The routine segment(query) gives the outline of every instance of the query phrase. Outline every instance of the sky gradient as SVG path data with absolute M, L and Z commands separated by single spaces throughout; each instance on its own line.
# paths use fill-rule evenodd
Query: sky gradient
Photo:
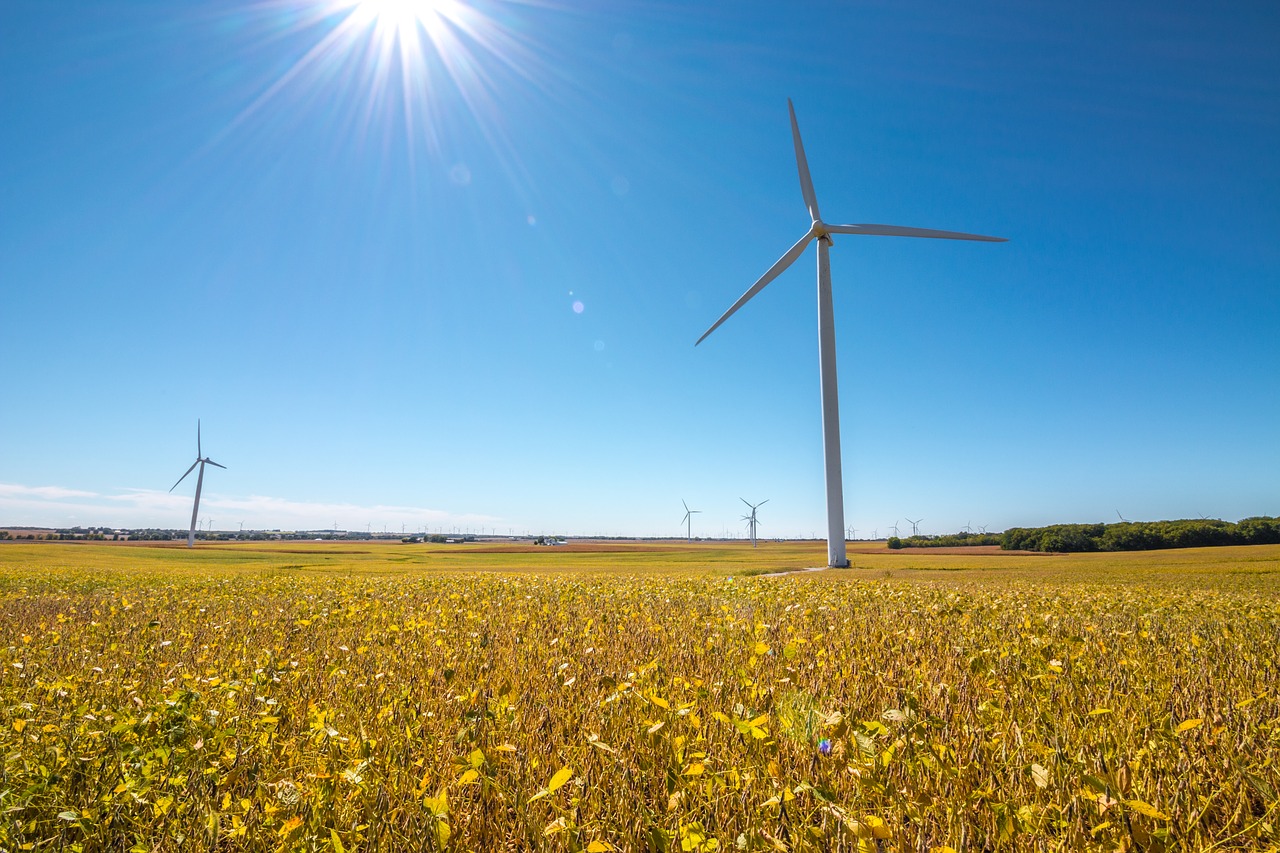
M 195 477 L 166 492 L 194 458 L 197 417 L 210 458 L 200 513 L 218 528 L 481 529 L 520 533 L 681 535 L 682 499 L 695 509 L 694 535 L 744 535 L 740 498 L 760 502 L 761 536 L 808 536 L 824 529 L 813 249 L 695 349 L 697 337 L 807 229 L 785 107 L 793 97 L 819 202 L 827 222 L 878 222 L 1007 236 L 1009 244 L 842 237 L 832 251 L 847 521 L 861 537 L 919 517 L 923 533 L 1097 520 L 1280 515 L 1280 50 L 1280 10 L 1272 3 L 1235 3 L 1226 15 L 1203 4 L 842 3 L 744 4 L 437 2 L 403 43 L 364 6 L 311 2 L 18 2 L 0 8 L 0 273 L 5 307 L 0 359 L 9 387 L 0 404 L 0 525 L 186 527 Z

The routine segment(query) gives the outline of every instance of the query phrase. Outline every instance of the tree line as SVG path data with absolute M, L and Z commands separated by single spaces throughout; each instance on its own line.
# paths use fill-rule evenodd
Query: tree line
M 952 534 L 928 536 L 924 535 L 914 535 L 906 537 L 890 537 L 887 541 L 887 547 L 891 549 L 899 549 L 907 547 L 953 547 L 983 545 L 1002 545 L 1002 535 L 991 533 L 975 533 L 962 531 Z
M 1233 545 L 1280 544 L 1280 518 L 1256 516 L 1233 523 L 1216 519 L 1189 519 L 1147 522 L 1124 522 L 1108 524 L 1064 524 L 1035 528 L 1011 528 L 999 536 L 1001 549 L 1049 552 L 1126 551 Z

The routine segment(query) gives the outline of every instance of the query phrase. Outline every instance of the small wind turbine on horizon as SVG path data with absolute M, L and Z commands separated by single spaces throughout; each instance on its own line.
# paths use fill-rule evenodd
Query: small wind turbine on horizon
M 699 510 L 693 510 L 688 507 L 686 502 L 682 499 L 682 504 L 686 512 L 684 517 L 682 520 L 687 526 L 687 540 L 691 542 L 691 515 L 702 512 Z
M 190 527 L 188 535 L 188 548 L 194 547 L 195 535 L 205 464 L 213 465 L 220 468 L 226 469 L 226 467 L 202 455 L 201 442 L 200 422 L 198 418 L 197 445 L 197 456 L 191 467 L 184 473 L 169 491 L 171 493 L 198 465 L 200 469 L 198 475 Z
M 742 295 L 694 344 L 699 344 L 761 290 L 799 258 L 811 241 L 817 240 L 818 319 L 820 354 L 820 381 L 823 427 L 827 515 L 828 566 L 843 567 L 848 565 L 845 546 L 843 500 L 835 348 L 834 314 L 831 290 L 829 251 L 834 234 L 933 238 L 996 242 L 1005 242 L 1003 238 L 956 232 L 877 224 L 830 225 L 822 221 L 808 167 L 792 102 L 788 99 L 791 127 L 802 193 L 811 221 L 810 229 Z
M 743 516 L 743 520 L 747 521 L 749 526 L 751 539 L 753 548 L 757 546 L 757 528 L 758 522 L 757 513 L 757 509 L 769 500 L 762 501 L 758 504 L 753 505 L 743 499 L 739 499 L 751 509 L 750 515 Z
M 911 524 L 912 528 L 912 535 L 913 537 L 918 535 L 918 525 L 923 519 L 912 520 L 908 518 L 906 520 Z

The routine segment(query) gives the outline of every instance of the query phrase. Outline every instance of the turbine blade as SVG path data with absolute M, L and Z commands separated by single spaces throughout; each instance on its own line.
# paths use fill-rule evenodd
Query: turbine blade
M 818 206 L 802 143 L 794 108 L 790 98 L 788 98 L 788 106 L 799 175 L 803 197 L 812 221 L 816 222 L 820 221 Z
M 696 347 L 740 308 L 794 262 L 803 252 L 812 237 L 812 233 L 807 233 L 796 243 L 710 327 L 695 343 Z
M 226 466 L 217 463 L 210 459 L 203 460 L 208 464 L 221 468 L 225 470 Z
M 993 242 L 1007 242 L 1007 238 L 980 235 L 958 232 L 879 224 L 850 224 L 848 225 L 825 225 L 826 230 L 831 233 L 873 236 L 891 236 L 948 239 Z
M 741 501 L 749 507 L 753 506 L 752 505 L 744 499 L 740 498 Z
M 682 499 L 682 505 L 686 510 L 688 513 L 689 509 L 686 502 Z
M 761 502 L 760 504 L 756 505 L 757 507 L 761 506 L 766 503 L 769 502 L 769 499 L 765 499 L 767 500 Z
M 198 449 L 197 458 L 202 457 L 201 442 L 201 438 L 200 421 L 198 418 Z
M 199 464 L 200 460 L 198 458 L 187 471 L 179 479 L 171 488 L 168 492 L 172 492 L 174 488 L 175 489 L 177 485 L 181 483 L 191 472 Z

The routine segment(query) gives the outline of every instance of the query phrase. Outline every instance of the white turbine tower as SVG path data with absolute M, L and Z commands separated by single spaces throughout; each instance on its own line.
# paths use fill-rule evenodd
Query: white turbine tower
M 811 221 L 810 229 L 698 339 L 699 344 L 748 301 L 799 258 L 811 240 L 817 240 L 818 322 L 820 353 L 820 382 L 822 407 L 827 513 L 828 565 L 834 567 L 848 566 L 843 535 L 844 524 L 835 348 L 834 316 L 831 291 L 829 253 L 833 234 L 935 238 L 1003 242 L 1004 238 L 919 228 L 876 224 L 830 225 L 821 220 L 793 106 L 788 98 L 792 132 L 802 193 Z
M 196 525 L 205 464 L 213 465 L 225 469 L 227 467 L 202 456 L 200 429 L 200 423 L 198 419 L 198 448 L 196 460 L 188 470 L 179 479 L 169 491 L 172 492 L 198 465 L 200 468 L 198 476 L 194 502 L 188 537 L 188 548 L 194 547 Z
M 686 511 L 685 515 L 682 521 L 687 524 L 687 540 L 691 541 L 691 515 L 702 512 L 698 510 L 692 510 L 688 507 L 686 502 L 682 499 L 682 504 Z

